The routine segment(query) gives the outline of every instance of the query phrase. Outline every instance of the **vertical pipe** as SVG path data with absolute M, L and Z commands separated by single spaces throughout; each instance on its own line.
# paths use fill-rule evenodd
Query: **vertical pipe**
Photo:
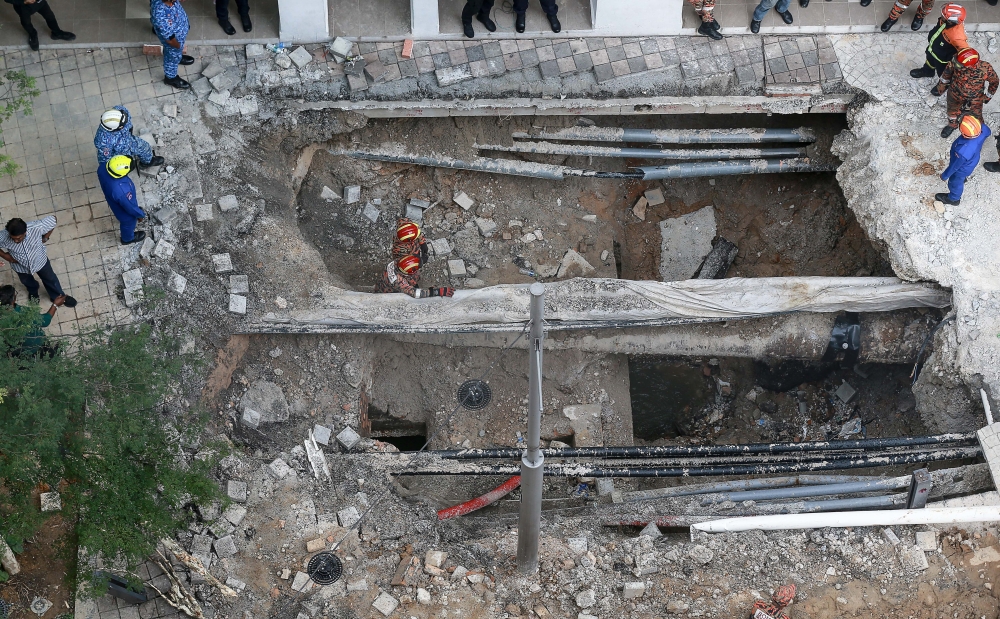
M 536 282 L 530 286 L 529 389 L 527 440 L 527 449 L 522 456 L 521 469 L 521 499 L 518 530 L 517 569 L 521 574 L 535 574 L 538 569 L 538 557 L 544 456 L 540 450 L 541 388 L 544 298 L 544 285 Z

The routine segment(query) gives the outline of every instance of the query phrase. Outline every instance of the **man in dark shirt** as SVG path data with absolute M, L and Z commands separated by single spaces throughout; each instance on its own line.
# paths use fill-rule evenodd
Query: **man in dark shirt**
M 47 343 L 43 329 L 49 326 L 58 308 L 63 305 L 66 299 L 65 295 L 60 295 L 53 302 L 47 312 L 41 314 L 41 319 L 32 330 L 28 332 L 20 345 L 12 348 L 11 352 L 14 356 L 25 357 L 34 356 L 39 353 L 50 356 L 55 353 L 56 347 Z M 17 296 L 15 288 L 10 285 L 0 286 L 0 308 L 11 308 L 18 313 L 28 310 L 24 307 L 16 304 Z
M 4 0 L 13 6 L 19 17 L 22 26 L 28 34 L 28 41 L 31 49 L 37 51 L 39 47 L 38 34 L 31 21 L 31 16 L 37 13 L 41 14 L 51 32 L 52 39 L 56 40 L 73 41 L 76 37 L 73 33 L 61 30 L 51 9 L 46 0 Z

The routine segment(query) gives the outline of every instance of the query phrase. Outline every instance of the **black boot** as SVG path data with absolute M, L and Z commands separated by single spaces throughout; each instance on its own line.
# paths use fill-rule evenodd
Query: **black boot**
M 231 36 L 235 34 L 236 30 L 228 20 L 219 20 L 219 24 L 222 28 L 225 33 Z
M 986 171 L 996 173 L 1000 173 L 1000 162 L 986 162 L 983 166 Z
M 810 0 L 799 0 L 799 3 L 800 7 L 804 8 L 808 7 Z
M 184 55 L 182 55 L 182 59 L 179 62 L 180 65 L 190 65 L 194 64 L 195 60 L 192 56 Z
M 750 25 L 750 29 L 752 33 L 756 34 L 760 32 L 759 31 L 761 25 L 761 21 L 759 20 L 752 20 Z
M 956 206 L 960 204 L 960 200 L 953 200 L 949 198 L 949 193 L 937 193 L 934 197 L 936 201 L 939 201 L 945 204 L 950 205 Z
M 791 25 L 793 22 L 793 15 L 787 10 L 783 12 L 778 12 L 785 24 Z
M 561 30 L 561 24 L 556 15 L 552 14 L 546 14 L 547 17 L 550 24 L 551 28 L 554 33 L 559 33 Z
M 51 33 L 51 37 L 53 40 L 57 40 L 72 41 L 76 39 L 76 34 L 66 31 L 58 30 L 60 31 L 54 31 Z
M 925 64 L 925 65 L 920 68 L 911 70 L 909 75 L 913 78 L 918 78 L 933 77 L 935 74 L 935 70 Z
M 253 27 L 252 22 L 249 15 L 241 15 L 241 20 L 244 33 L 245 32 L 251 32 Z
M 896 24 L 898 20 L 890 18 L 888 18 L 881 24 L 880 29 L 883 32 L 889 32 L 892 27 Z
M 524 33 L 525 29 L 525 13 L 517 13 L 515 21 L 515 28 L 516 32 L 520 33 Z
M 175 88 L 182 89 L 186 89 L 190 88 L 190 84 L 185 80 L 179 77 L 180 76 L 176 76 L 172 78 L 164 77 L 164 83 Z
M 697 33 L 708 37 L 714 40 L 721 40 L 723 37 L 717 30 L 713 28 L 710 22 L 703 22 L 699 28 L 698 27 Z
M 139 167 L 144 169 L 150 167 L 161 166 L 165 161 L 164 157 L 155 155 L 155 152 L 148 164 L 139 163 Z
M 956 128 L 949 125 L 945 127 L 944 127 L 941 132 L 941 137 L 943 138 L 947 138 L 954 132 Z
M 33 51 L 38 51 L 39 47 L 39 43 L 37 33 L 38 32 L 29 34 L 28 40 L 29 46 Z
M 471 22 L 463 22 L 463 29 L 464 35 L 468 38 L 475 38 L 475 32 Z
M 915 31 L 919 31 L 923 25 L 924 21 L 923 17 L 915 17 L 911 23 L 911 30 Z
M 478 21 L 480 21 L 489 32 L 496 32 L 496 25 L 494 21 L 488 16 L 490 15 L 479 13 L 476 17 Z
M 127 245 L 137 243 L 143 241 L 147 234 L 143 231 L 138 231 L 134 233 L 134 239 L 130 241 L 121 241 L 121 245 Z
M 712 20 L 714 21 L 710 22 L 712 28 L 718 32 L 721 31 L 721 27 L 718 21 L 714 19 Z

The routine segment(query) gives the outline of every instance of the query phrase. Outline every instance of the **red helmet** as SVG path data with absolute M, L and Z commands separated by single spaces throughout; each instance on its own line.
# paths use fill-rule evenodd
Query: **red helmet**
M 947 3 L 942 9 L 942 15 L 947 21 L 957 23 L 964 23 L 966 16 L 966 10 L 960 5 L 953 3 Z
M 956 59 L 959 64 L 965 67 L 970 68 L 977 66 L 980 58 L 978 53 L 975 49 L 969 48 L 965 48 L 960 50 L 956 56 Z
M 397 240 L 401 242 L 410 241 L 419 238 L 421 232 L 418 226 L 411 221 L 402 218 L 397 225 L 396 236 Z
M 420 259 L 416 256 L 408 255 L 399 259 L 396 264 L 400 271 L 406 274 L 410 274 L 416 271 L 420 268 Z

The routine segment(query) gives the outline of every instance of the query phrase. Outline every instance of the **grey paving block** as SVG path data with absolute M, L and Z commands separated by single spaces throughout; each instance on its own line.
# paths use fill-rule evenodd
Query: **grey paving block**
M 627 59 L 630 68 L 633 73 L 637 73 L 642 72 L 647 70 L 647 66 L 643 57 L 639 56 L 637 57 Z
M 482 60 L 486 58 L 482 45 L 477 45 L 473 47 L 466 48 L 466 53 L 469 61 L 472 62 Z
M 826 81 L 835 81 L 842 80 L 843 76 L 839 64 L 835 63 L 831 63 L 822 65 L 822 79 Z
M 593 67 L 593 63 L 589 53 L 583 53 L 572 56 L 578 71 L 585 71 L 589 70 Z
M 643 54 L 644 55 L 653 53 L 657 53 L 660 51 L 657 43 L 654 38 L 641 39 L 639 43 Z
M 447 68 L 452 66 L 450 56 L 446 53 L 440 53 L 432 56 L 433 61 L 435 69 L 442 69 Z
M 401 59 L 397 55 L 394 49 L 386 49 L 378 52 L 378 56 L 380 60 L 383 64 L 397 64 Z
M 598 82 L 603 82 L 614 78 L 615 76 L 610 64 L 611 63 L 594 65 L 594 71 Z
M 681 63 L 681 70 L 685 79 L 689 79 L 698 77 L 702 75 L 699 65 L 697 61 L 686 61 Z
M 774 74 L 786 72 L 789 70 L 788 66 L 786 62 L 784 57 L 772 59 L 767 61 L 767 66 L 768 72 Z
M 813 50 L 811 51 L 805 51 L 801 53 L 801 56 L 804 66 L 809 67 L 819 66 L 819 58 L 818 51 Z
M 623 47 L 619 46 L 615 46 L 611 47 L 607 47 L 607 51 L 609 59 L 612 62 L 618 61 L 626 59 L 625 53 Z
M 399 70 L 402 77 L 415 77 L 419 75 L 415 60 L 410 60 L 402 60 L 398 65 Z
M 628 43 L 624 45 L 623 44 L 623 48 L 627 59 L 634 58 L 644 55 L 643 54 L 641 47 L 638 43 Z
M 571 56 L 573 53 L 571 47 L 569 43 L 563 43 L 561 44 L 553 45 L 553 50 L 556 58 L 563 58 Z
M 556 77 L 560 76 L 560 69 L 556 60 L 548 61 L 540 63 L 539 67 L 543 78 Z
M 660 54 L 663 60 L 664 66 L 679 66 L 681 62 L 677 51 L 678 50 L 674 49 L 665 51 Z
M 377 47 L 375 43 L 358 43 L 358 50 L 361 55 L 377 52 Z
M 797 37 L 796 42 L 798 46 L 800 52 L 816 51 L 818 48 L 816 41 L 813 37 Z
M 595 37 L 584 39 L 586 40 L 589 51 L 594 51 L 601 50 L 606 48 L 605 40 L 603 38 Z
M 539 65 L 539 60 L 537 50 L 533 49 L 520 51 L 522 66 L 526 68 L 535 67 Z
M 779 45 L 782 51 L 783 55 L 789 55 L 799 53 L 798 45 L 796 41 L 787 39 L 784 39 L 779 42 Z
M 482 45 L 485 56 L 488 58 L 498 57 L 502 55 L 502 51 L 498 42 L 490 41 Z

